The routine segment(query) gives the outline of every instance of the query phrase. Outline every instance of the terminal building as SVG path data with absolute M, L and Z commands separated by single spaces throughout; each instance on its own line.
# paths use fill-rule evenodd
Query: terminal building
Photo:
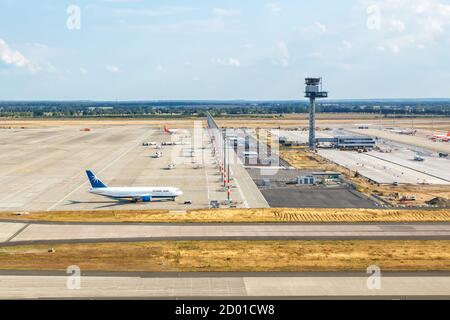
M 341 137 L 327 138 L 320 138 L 316 139 L 317 143 L 322 144 L 330 144 L 333 148 L 342 149 L 369 149 L 369 150 L 374 148 L 376 144 L 376 140 L 370 137 L 354 136 L 339 136 Z
M 375 139 L 370 137 L 350 136 L 346 136 L 348 137 L 337 137 L 336 140 L 336 148 L 341 149 L 372 149 L 375 147 L 376 143 Z

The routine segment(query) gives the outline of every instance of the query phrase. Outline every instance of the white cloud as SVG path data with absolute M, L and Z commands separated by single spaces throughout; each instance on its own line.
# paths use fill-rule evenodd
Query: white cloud
M 112 65 L 110 65 L 106 67 L 106 69 L 108 72 L 115 73 L 120 73 L 122 72 L 120 68 L 118 66 Z
M 344 49 L 352 49 L 353 47 L 353 46 L 352 42 L 351 42 L 347 40 L 343 40 L 342 43 Z
M 327 25 L 318 21 L 317 21 L 312 24 L 299 26 L 298 27 L 294 27 L 294 30 L 298 32 L 304 37 L 310 38 L 320 36 L 327 33 L 329 31 Z
M 287 47 L 286 43 L 281 41 L 277 45 L 277 49 L 281 64 L 283 67 L 287 67 L 289 64 L 289 60 L 290 56 L 288 47 Z
M 378 7 L 380 15 L 380 29 L 372 33 L 377 39 L 377 48 L 382 47 L 391 52 L 397 54 L 406 49 L 418 49 L 435 44 L 441 44 L 443 39 L 448 38 L 448 34 L 450 26 L 450 4 L 443 3 L 442 0 L 387 0 L 375 1 L 372 0 L 368 1 L 360 1 L 365 5 L 374 5 Z
M 392 20 L 391 21 L 391 27 L 394 31 L 401 32 L 405 31 L 405 23 L 403 21 L 394 19 Z
M 345 71 L 347 72 L 352 70 L 352 65 L 347 63 L 339 63 L 335 66 L 340 70 Z
M 87 69 L 86 69 L 82 67 L 81 69 L 80 67 L 80 73 L 84 75 L 87 75 L 88 73 Z
M 123 8 L 114 10 L 115 14 L 122 16 L 146 16 L 151 17 L 166 16 L 179 14 L 189 12 L 193 10 L 192 8 L 182 7 L 164 7 L 166 8 L 154 9 L 141 9 Z
M 391 51 L 391 52 L 396 53 L 396 54 L 400 52 L 400 48 L 399 45 L 395 44 L 389 44 L 388 47 Z
M 322 52 L 319 52 L 315 51 L 317 52 L 312 52 L 308 54 L 308 56 L 309 58 L 320 59 L 324 57 L 324 56 Z
M 270 3 L 266 5 L 266 6 L 272 14 L 277 14 L 283 11 L 282 10 L 282 9 L 278 4 L 274 3 Z
M 216 8 L 215 8 L 213 10 L 213 14 L 217 16 L 227 17 L 240 15 L 241 13 L 239 10 L 235 9 Z
M 240 67 L 241 65 L 240 61 L 238 59 L 234 58 L 228 58 L 224 59 L 218 58 L 213 58 L 212 57 L 211 62 L 218 65 L 230 66 L 235 67 Z
M 164 66 L 160 65 L 157 65 L 155 69 L 157 69 L 155 70 L 160 73 L 164 73 L 166 72 L 166 68 L 165 70 Z
M 16 50 L 11 49 L 9 45 L 2 39 L 0 39 L 0 61 L 8 65 L 10 65 L 21 68 L 29 68 L 30 72 L 34 70 L 34 68 L 29 60 L 20 52 Z
M 315 25 L 317 29 L 323 33 L 326 33 L 327 32 L 327 28 L 326 25 L 319 22 L 315 22 Z

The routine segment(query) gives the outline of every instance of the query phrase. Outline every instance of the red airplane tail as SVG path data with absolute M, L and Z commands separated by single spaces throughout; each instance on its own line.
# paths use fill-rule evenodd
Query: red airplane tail
M 170 133 L 169 129 L 165 126 L 164 127 L 164 132 L 166 133 Z

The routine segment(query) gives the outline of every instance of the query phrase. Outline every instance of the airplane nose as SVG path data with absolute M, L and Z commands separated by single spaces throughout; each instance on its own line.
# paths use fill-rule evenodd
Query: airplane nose
M 184 193 L 180 190 L 177 191 L 178 196 L 184 195 L 182 194 Z

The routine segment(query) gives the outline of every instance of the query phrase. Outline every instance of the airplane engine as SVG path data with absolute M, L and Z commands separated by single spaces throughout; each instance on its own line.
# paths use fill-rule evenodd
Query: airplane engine
M 142 202 L 151 202 L 152 201 L 152 197 L 150 196 L 143 196 L 142 198 Z

